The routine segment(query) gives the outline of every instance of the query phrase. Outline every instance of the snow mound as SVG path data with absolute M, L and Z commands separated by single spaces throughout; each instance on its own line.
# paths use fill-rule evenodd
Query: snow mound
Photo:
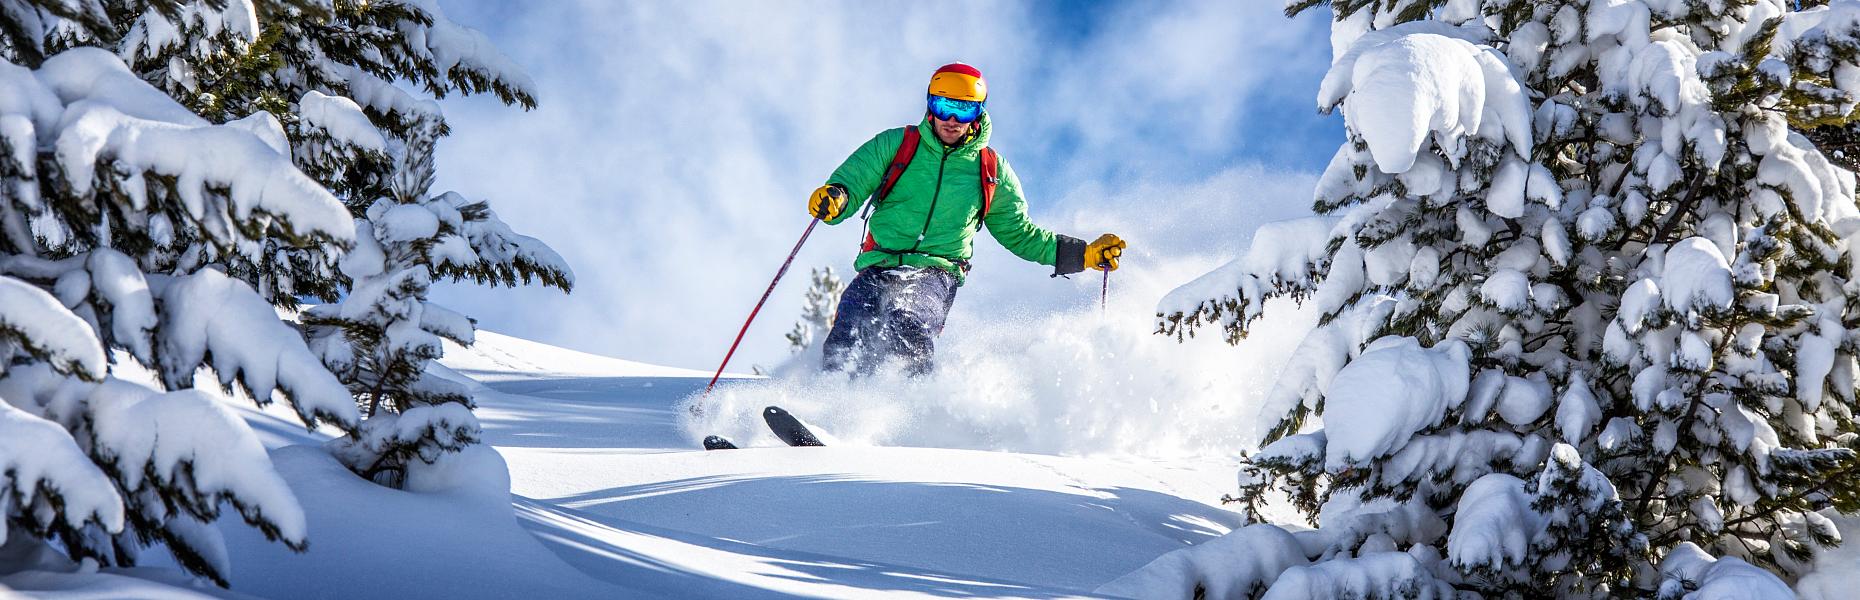
M 39 347 L 29 349 L 42 353 L 61 370 L 89 377 L 101 377 L 106 371 L 103 351 L 91 326 L 62 305 L 57 298 L 40 288 L 10 277 L 0 276 L 0 328 L 16 332 L 21 339 L 35 341 Z
M 1678 597 L 1682 594 L 1688 600 L 1793 600 L 1798 596 L 1774 574 L 1734 557 L 1715 558 L 1691 542 L 1683 542 L 1669 552 L 1659 567 L 1665 580 L 1661 587 L 1660 597 Z
M 1465 154 L 1465 137 L 1479 135 L 1510 143 L 1518 155 L 1528 157 L 1532 142 L 1528 102 L 1504 59 L 1495 50 L 1458 38 L 1416 27 L 1397 26 L 1363 35 L 1332 67 L 1319 90 L 1318 106 L 1325 111 L 1346 102 L 1346 126 L 1365 140 L 1379 170 L 1395 175 L 1411 169 L 1430 137 L 1454 163 Z
M 1529 556 L 1531 537 L 1540 527 L 1541 516 L 1531 509 L 1532 498 L 1526 493 L 1524 482 L 1516 477 L 1500 473 L 1490 473 L 1472 483 L 1460 498 L 1454 526 L 1448 539 L 1448 555 L 1455 564 L 1470 568 L 1483 566 L 1498 569 L 1522 564 Z
M 1661 293 L 1667 309 L 1682 313 L 1694 309 L 1721 310 L 1729 308 L 1734 298 L 1731 272 L 1725 257 L 1714 243 L 1702 237 L 1690 237 L 1676 243 L 1666 251 L 1663 264 Z
M 1400 598 L 1443 599 L 1457 597 L 1450 585 L 1435 578 L 1422 562 L 1408 553 L 1392 552 L 1369 552 L 1355 558 L 1341 558 L 1288 569 L 1264 596 L 1262 600 L 1322 600 L 1338 598 Z
M 1431 348 L 1423 348 L 1414 338 L 1389 336 L 1376 340 L 1334 377 L 1328 390 L 1325 428 L 1327 435 L 1326 468 L 1335 471 L 1387 455 L 1402 447 L 1416 433 L 1441 422 L 1447 410 L 1459 406 L 1466 397 L 1470 382 L 1470 349 L 1456 339 Z
M 1112 596 L 1139 598 L 1197 598 L 1196 589 L 1202 588 L 1207 599 L 1251 598 L 1271 586 L 1288 568 L 1310 564 L 1297 540 L 1291 533 L 1275 525 L 1258 524 L 1237 529 L 1225 536 L 1163 555 L 1142 568 L 1097 588 L 1096 593 Z
M 382 487 L 357 477 L 326 452 L 314 446 L 290 446 L 273 451 L 270 458 L 303 507 L 313 541 L 306 552 L 297 555 L 243 527 L 222 527 L 235 563 L 230 575 L 234 591 L 271 597 L 314 598 L 407 597 L 510 598 L 609 598 L 623 596 L 621 589 L 593 579 L 566 564 L 517 523 L 508 494 L 488 494 L 474 487 L 427 493 L 406 492 Z M 457 462 L 443 479 L 507 480 L 504 464 L 493 449 L 482 447 Z

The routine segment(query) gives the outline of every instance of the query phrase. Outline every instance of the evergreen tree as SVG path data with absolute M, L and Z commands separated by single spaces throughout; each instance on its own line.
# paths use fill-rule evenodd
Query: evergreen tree
M 222 385 L 263 403 L 282 398 L 311 427 L 324 420 L 351 429 L 359 419 L 346 391 L 251 286 L 206 263 L 208 258 L 255 260 L 268 244 L 334 255 L 353 242 L 353 225 L 340 201 L 290 163 L 276 119 L 260 114 L 215 125 L 146 83 L 111 51 L 76 46 L 37 60 L 55 36 L 85 29 L 35 5 L 8 4 L 9 18 L 28 12 L 38 20 L 9 21 L 6 53 L 0 56 L 0 243 L 0 475 L 0 510 L 6 517 L 5 537 L 38 538 L 61 545 L 66 555 L 110 565 L 134 565 L 139 548 L 160 541 L 186 569 L 224 585 L 227 563 L 217 530 L 207 525 L 228 505 L 268 537 L 300 550 L 307 542 L 303 513 L 246 424 L 216 399 L 192 389 L 198 368 L 210 367 Z M 116 375 L 136 365 L 155 372 L 158 389 Z M 115 19 L 113 14 L 86 13 L 90 19 Z
M 458 394 L 418 374 L 438 352 L 432 333 L 469 342 L 470 320 L 425 302 L 425 282 L 433 276 L 509 285 L 533 279 L 567 290 L 572 276 L 547 246 L 509 231 L 484 205 L 450 193 L 430 196 L 432 143 L 446 131 L 437 104 L 391 84 L 406 81 L 430 94 L 491 93 L 508 104 L 535 105 L 530 81 L 478 33 L 450 22 L 431 0 L 348 1 L 282 0 L 0 0 L 0 267 L 0 484 L 8 534 L 59 542 L 70 557 L 133 565 L 137 548 L 161 540 L 186 568 L 224 585 L 226 559 L 210 523 L 226 502 L 267 535 L 299 550 L 307 543 L 300 510 L 243 422 L 191 388 L 197 368 L 210 366 L 223 385 L 263 403 L 281 397 L 312 427 L 324 420 L 356 433 L 336 449 L 347 459 L 383 425 L 359 423 L 353 389 L 370 405 L 394 393 L 393 412 L 431 405 L 441 427 L 386 451 L 402 459 L 464 444 L 453 425 L 476 427 Z M 313 354 L 299 331 L 279 319 L 271 306 L 295 307 L 300 297 L 343 302 L 321 326 L 358 340 L 346 347 L 319 336 Z M 155 370 L 164 392 L 118 379 L 111 355 Z M 425 233 L 401 206 L 417 206 L 438 223 Z
M 210 255 L 195 260 L 219 263 L 280 307 L 296 308 L 301 296 L 326 303 L 305 317 L 316 353 L 356 395 L 370 421 L 334 449 L 353 470 L 371 477 L 386 472 L 397 483 L 410 456 L 433 462 L 441 450 L 455 450 L 476 440 L 477 423 L 469 414 L 470 401 L 457 387 L 422 375 L 426 365 L 442 353 L 438 335 L 469 345 L 471 321 L 425 301 L 432 276 L 510 286 L 535 280 L 567 291 L 573 277 L 558 255 L 539 241 L 511 232 L 483 202 L 469 202 L 455 194 L 431 195 L 433 149 L 448 129 L 438 106 L 389 82 L 407 81 L 436 98 L 452 93 L 491 93 L 507 104 L 536 105 L 531 81 L 479 33 L 451 22 L 432 0 L 249 3 L 196 0 L 164 10 L 142 10 L 112 42 L 140 76 L 206 118 L 217 122 L 247 114 L 275 116 L 284 134 L 267 138 L 347 206 L 364 238 L 354 254 L 340 259 L 319 249 L 290 247 L 270 240 L 253 257 Z M 395 204 L 423 206 L 432 217 L 419 217 Z M 414 415 L 428 420 L 410 424 L 399 413 L 421 407 Z M 436 229 L 420 230 L 432 218 L 440 221 Z M 391 214 L 394 223 L 373 222 Z
M 840 297 L 846 286 L 834 273 L 830 266 L 812 269 L 810 286 L 806 293 L 801 320 L 797 321 L 792 331 L 784 336 L 789 340 L 793 352 L 799 354 L 813 349 L 818 351 L 818 345 L 813 343 L 817 338 L 824 340 L 824 336 L 832 327 Z
M 1257 520 L 1259 503 L 1281 489 L 1319 526 L 1310 567 L 1291 567 L 1271 590 L 1317 590 L 1314 575 L 1376 574 L 1377 585 L 1346 592 L 1376 598 L 1443 585 L 1490 595 L 1601 597 L 1699 590 L 1756 573 L 1778 585 L 1800 574 L 1814 550 L 1839 542 L 1822 510 L 1860 510 L 1860 436 L 1854 419 L 1860 300 L 1860 216 L 1853 173 L 1834 165 L 1801 131 L 1849 125 L 1860 93 L 1860 3 L 1847 1 L 1799 11 L 1779 0 L 1704 3 L 1658 0 L 1304 0 L 1288 3 L 1288 14 L 1329 5 L 1336 58 L 1318 93 L 1321 110 L 1341 109 L 1349 136 L 1316 186 L 1315 219 L 1263 227 L 1247 256 L 1172 295 L 1159 314 L 1161 332 L 1181 336 L 1215 323 L 1236 342 L 1272 297 L 1315 303 L 1323 318 L 1298 349 L 1266 403 L 1279 422 L 1243 470 L 1240 500 Z
M 568 291 L 573 278 L 560 257 L 540 241 L 513 232 L 482 202 L 471 202 L 455 192 L 432 195 L 433 147 L 439 128 L 427 126 L 399 150 L 393 197 L 377 200 L 356 223 L 359 245 L 342 259 L 341 272 L 354 286 L 341 302 L 313 307 L 303 314 L 312 347 L 365 406 L 362 428 L 334 445 L 336 456 L 361 475 L 399 487 L 411 459 L 433 464 L 444 453 L 478 442 L 479 424 L 469 411 L 474 405 L 465 387 L 427 373 L 427 365 L 442 356 L 442 338 L 467 346 L 474 340 L 474 321 L 427 300 L 433 276 L 507 284 L 536 277 L 546 284 Z

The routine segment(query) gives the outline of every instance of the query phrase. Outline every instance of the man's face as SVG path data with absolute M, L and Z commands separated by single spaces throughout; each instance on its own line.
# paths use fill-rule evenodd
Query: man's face
M 945 144 L 955 144 L 968 133 L 973 123 L 962 123 L 953 119 L 945 120 L 936 118 L 933 114 L 931 120 L 937 137 Z

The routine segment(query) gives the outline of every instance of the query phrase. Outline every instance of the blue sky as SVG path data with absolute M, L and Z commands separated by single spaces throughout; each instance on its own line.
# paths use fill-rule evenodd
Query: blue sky
M 531 74 L 540 90 L 540 109 L 527 112 L 478 97 L 444 101 L 454 135 L 440 145 L 439 186 L 486 200 L 518 231 L 549 241 L 577 271 L 576 292 L 441 287 L 439 301 L 479 318 L 481 327 L 593 352 L 665 364 L 711 369 L 805 225 L 802 200 L 852 149 L 878 131 L 918 120 L 928 74 L 957 59 L 980 67 L 990 82 L 994 145 L 1023 178 L 1036 223 L 1080 238 L 1114 231 L 1131 241 L 1131 255 L 1112 281 L 1122 305 L 1145 311 L 1164 291 L 1237 254 L 1256 224 L 1308 211 L 1310 182 L 1344 138 L 1340 119 L 1316 114 L 1313 97 L 1329 58 L 1328 24 L 1319 14 L 1286 20 L 1275 2 L 1091 2 L 939 3 L 553 0 L 535 3 L 445 1 L 453 20 L 481 30 Z M 959 296 L 947 335 L 1013 315 L 1084 309 L 1095 302 L 1099 281 L 1049 279 L 1050 268 L 1019 262 L 991 240 L 978 238 L 977 270 Z M 859 232 L 854 224 L 817 231 L 747 338 L 732 370 L 782 360 L 810 267 L 831 265 L 847 276 Z

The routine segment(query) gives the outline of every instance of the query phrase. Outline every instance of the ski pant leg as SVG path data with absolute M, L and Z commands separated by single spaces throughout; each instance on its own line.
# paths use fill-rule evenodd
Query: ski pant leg
M 869 366 L 877 361 L 876 352 L 869 351 L 876 340 L 874 333 L 881 318 L 880 301 L 887 279 L 881 269 L 869 268 L 859 272 L 842 293 L 833 324 L 823 345 L 823 371 L 845 371 L 857 366 L 860 371 L 870 371 Z
M 883 301 L 884 337 L 889 344 L 888 353 L 902 360 L 905 372 L 910 375 L 924 375 L 933 367 L 934 341 L 943 329 L 957 289 L 957 283 L 954 275 L 942 269 L 925 268 L 906 273 L 897 278 L 900 284 L 888 289 Z

